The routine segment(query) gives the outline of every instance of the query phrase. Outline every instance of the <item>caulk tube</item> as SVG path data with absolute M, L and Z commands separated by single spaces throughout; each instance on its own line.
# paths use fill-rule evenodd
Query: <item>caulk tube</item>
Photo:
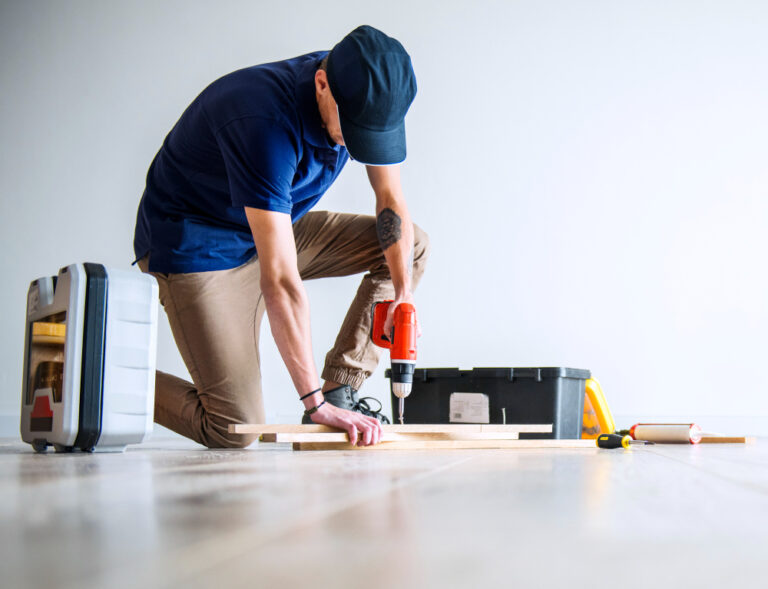
M 629 431 L 629 435 L 636 440 L 641 440 L 650 441 L 658 443 L 683 443 L 696 444 L 700 442 L 702 437 L 702 432 L 701 427 L 694 423 L 682 424 L 662 424 L 640 423 L 632 426 Z

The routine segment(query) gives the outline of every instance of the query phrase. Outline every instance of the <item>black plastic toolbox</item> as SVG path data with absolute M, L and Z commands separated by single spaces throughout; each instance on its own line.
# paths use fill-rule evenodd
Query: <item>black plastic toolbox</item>
M 590 376 L 590 370 L 560 367 L 522 368 L 475 368 L 471 370 L 460 370 L 456 368 L 416 368 L 414 375 L 412 392 L 405 400 L 405 423 L 415 424 L 464 423 L 553 424 L 552 434 L 520 434 L 520 438 L 581 439 L 583 409 L 585 393 L 585 382 Z M 392 394 L 393 411 L 397 413 L 398 399 Z M 390 378 L 390 370 L 386 370 L 385 377 Z

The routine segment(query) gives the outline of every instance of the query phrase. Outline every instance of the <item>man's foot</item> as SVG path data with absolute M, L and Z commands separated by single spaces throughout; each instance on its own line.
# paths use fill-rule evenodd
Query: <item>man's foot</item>
M 380 402 L 376 399 L 371 397 L 359 398 L 358 391 L 347 385 L 343 385 L 336 388 L 324 392 L 324 397 L 327 402 L 337 407 L 359 413 L 377 419 L 379 422 L 388 424 L 389 420 L 381 411 L 382 407 Z M 305 415 L 302 419 L 302 424 L 313 424 L 311 417 Z M 376 410 L 372 410 L 369 401 L 375 401 L 380 407 Z

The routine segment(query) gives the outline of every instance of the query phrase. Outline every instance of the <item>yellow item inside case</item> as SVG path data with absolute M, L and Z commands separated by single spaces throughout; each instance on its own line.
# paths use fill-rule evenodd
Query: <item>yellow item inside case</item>
M 62 323 L 56 323 L 39 321 L 32 324 L 32 342 L 38 344 L 59 344 L 63 345 L 65 343 L 66 329 L 66 324 Z
M 612 415 L 599 382 L 594 377 L 586 380 L 583 418 L 582 423 L 582 439 L 595 439 L 602 434 L 612 434 L 616 428 Z

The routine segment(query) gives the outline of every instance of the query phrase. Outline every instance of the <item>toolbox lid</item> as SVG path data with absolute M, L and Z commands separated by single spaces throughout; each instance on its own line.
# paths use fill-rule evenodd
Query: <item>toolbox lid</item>
M 590 370 L 565 367 L 495 367 L 489 368 L 481 367 L 468 370 L 461 370 L 457 368 L 417 368 L 414 372 L 414 381 L 419 380 L 424 381 L 437 378 L 502 378 L 512 381 L 516 379 L 532 379 L 539 381 L 544 379 L 569 378 L 584 380 L 591 378 Z M 391 369 L 387 369 L 384 377 L 391 378 Z

